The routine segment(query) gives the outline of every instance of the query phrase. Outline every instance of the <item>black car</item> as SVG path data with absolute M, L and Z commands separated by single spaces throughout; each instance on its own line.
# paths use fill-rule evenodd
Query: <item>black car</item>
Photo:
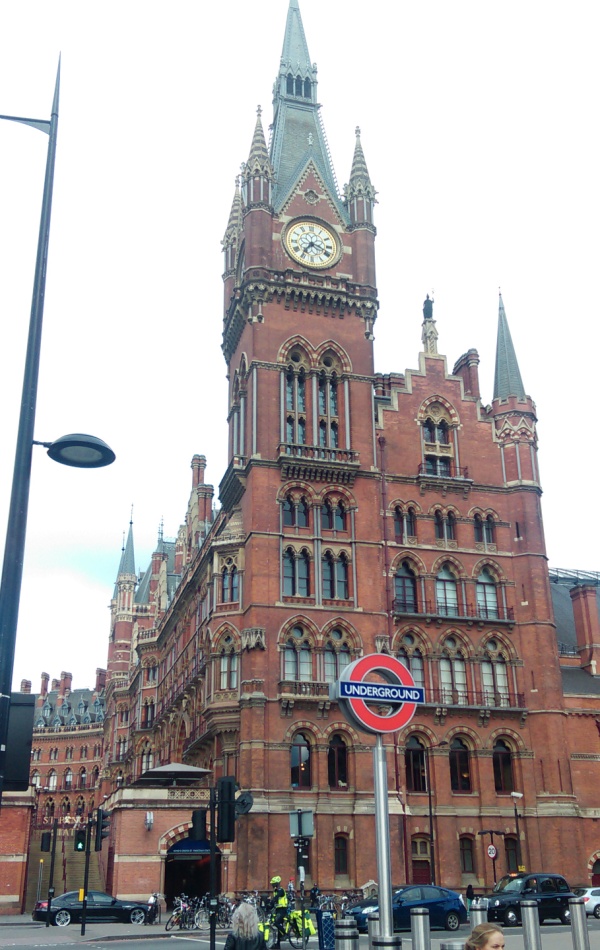
M 122 901 L 102 892 L 90 891 L 87 896 L 86 911 L 86 922 L 110 922 L 117 921 L 135 924 L 142 924 L 146 921 L 147 908 L 146 904 L 133 901 Z M 53 899 L 51 904 L 50 919 L 51 924 L 58 926 L 67 926 L 70 922 L 81 922 L 83 903 L 79 898 L 79 891 L 71 891 Z M 33 920 L 46 922 L 48 901 L 44 900 L 36 903 L 32 914 Z
M 501 922 L 508 926 L 514 926 L 521 921 L 520 901 L 533 899 L 537 902 L 540 922 L 549 919 L 558 919 L 564 923 L 570 923 L 570 913 L 568 901 L 575 896 L 564 877 L 554 874 L 542 872 L 536 873 L 506 875 L 500 879 L 490 894 L 484 895 L 488 902 L 488 920 Z
M 467 921 L 467 914 L 465 906 L 460 895 L 453 891 L 432 885 L 410 885 L 395 889 L 392 899 L 393 930 L 411 930 L 410 911 L 412 907 L 426 908 L 429 912 L 430 927 L 454 931 Z M 366 932 L 369 914 L 378 912 L 378 899 L 375 897 L 362 900 L 347 910 L 345 916 L 354 918 L 359 932 Z

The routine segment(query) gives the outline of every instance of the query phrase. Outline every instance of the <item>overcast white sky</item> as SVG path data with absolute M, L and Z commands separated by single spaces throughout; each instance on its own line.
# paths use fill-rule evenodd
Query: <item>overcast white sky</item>
M 108 469 L 86 472 L 53 464 L 39 448 L 35 453 L 14 684 L 27 677 L 37 691 L 41 672 L 72 671 L 75 686 L 93 685 L 95 668 L 105 666 L 110 599 L 132 503 L 137 566 L 146 568 L 162 518 L 166 537 L 174 536 L 186 510 L 194 452 L 208 456 L 207 480 L 218 486 L 226 464 L 226 370 L 220 349 L 223 304 L 221 247 L 239 165 L 248 156 L 258 103 L 268 127 L 288 0 L 201 2 L 6 0 L 0 13 L 0 113 L 49 119 L 58 57 L 62 50 L 61 104 L 36 435 L 42 441 L 80 430 L 103 437 L 114 449 L 118 460 Z M 598 51 L 599 6 L 593 2 L 427 0 L 419 2 L 300 0 L 311 58 L 319 67 L 319 98 L 339 184 L 348 181 L 357 124 L 377 197 L 379 317 L 376 328 L 376 369 L 402 371 L 417 364 L 423 297 L 433 289 L 440 349 L 451 364 L 471 346 L 479 349 L 483 401 L 492 397 L 498 294 L 500 286 L 525 386 L 537 403 L 548 556 L 551 565 L 597 571 L 596 486 L 600 455 L 596 438 L 599 317 L 595 286 L 599 257 Z M 9 497 L 48 137 L 15 123 L 0 123 L 0 529 L 3 536 Z

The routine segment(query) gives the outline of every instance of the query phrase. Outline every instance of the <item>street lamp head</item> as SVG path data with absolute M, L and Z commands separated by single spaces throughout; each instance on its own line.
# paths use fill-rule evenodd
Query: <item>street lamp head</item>
M 42 443 L 48 447 L 48 455 L 53 460 L 69 466 L 83 468 L 98 468 L 112 464 L 116 457 L 114 451 L 102 440 L 91 435 L 75 433 L 63 436 L 51 443 Z
M 510 793 L 510 796 L 514 799 L 521 799 L 524 797 L 523 793 L 522 793 L 514 791 Z

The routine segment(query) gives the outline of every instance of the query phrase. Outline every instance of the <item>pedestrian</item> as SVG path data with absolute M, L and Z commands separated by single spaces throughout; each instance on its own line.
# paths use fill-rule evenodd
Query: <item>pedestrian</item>
M 467 940 L 465 944 L 464 950 L 504 950 L 505 946 L 505 940 L 503 932 L 500 926 L 494 923 L 484 923 L 476 926 Z
M 242 900 L 232 915 L 232 929 L 225 942 L 225 950 L 266 950 L 265 938 L 258 928 L 258 916 L 254 906 Z
M 276 939 L 272 946 L 273 950 L 279 950 L 280 944 L 281 931 L 284 925 L 284 921 L 288 914 L 288 899 L 285 891 L 281 886 L 281 877 L 277 875 L 271 878 L 270 884 L 272 889 L 271 900 L 272 919 L 271 924 L 276 930 Z
M 474 891 L 473 884 L 468 884 L 466 891 L 466 895 L 467 913 L 470 914 L 470 908 L 475 896 Z

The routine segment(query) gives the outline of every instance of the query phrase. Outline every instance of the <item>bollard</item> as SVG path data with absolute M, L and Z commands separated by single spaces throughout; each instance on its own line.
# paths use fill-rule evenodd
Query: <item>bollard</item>
M 372 913 L 367 917 L 367 922 L 369 945 L 370 950 L 373 950 L 373 939 L 379 936 L 379 913 Z
M 372 950 L 399 950 L 402 946 L 402 940 L 400 936 L 395 934 L 393 935 L 378 935 L 373 937 L 372 946 Z
M 571 898 L 568 902 L 571 919 L 571 930 L 574 950 L 590 950 L 589 936 L 584 901 L 580 898 Z
M 411 920 L 411 932 L 412 936 L 413 950 L 431 950 L 430 926 L 429 921 L 429 913 L 428 909 L 419 907 L 413 907 L 410 912 Z
M 474 899 L 471 904 L 469 912 L 470 926 L 473 928 L 478 925 L 487 922 L 487 899 L 485 901 Z
M 356 921 L 352 918 L 343 918 L 335 921 L 334 930 L 335 950 L 358 950 L 359 944 L 359 936 Z
M 534 900 L 524 900 L 520 902 L 524 944 L 525 950 L 542 950 L 538 903 Z

